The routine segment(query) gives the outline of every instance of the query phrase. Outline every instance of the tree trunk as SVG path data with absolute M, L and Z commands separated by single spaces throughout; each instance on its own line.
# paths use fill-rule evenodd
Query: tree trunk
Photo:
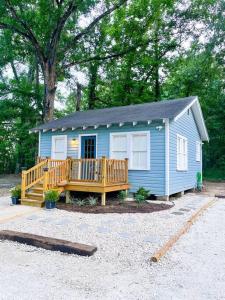
M 44 122 L 47 122 L 53 119 L 54 108 L 54 104 L 56 91 L 56 71 L 55 64 L 51 64 L 48 60 L 44 65 L 44 82 L 45 86 L 44 97 Z
M 81 102 L 82 92 L 82 86 L 78 81 L 77 83 L 76 98 L 76 111 L 80 111 Z
M 88 90 L 88 107 L 89 109 L 93 109 L 95 108 L 96 98 L 96 88 L 98 72 L 98 65 L 97 63 L 93 63 L 92 65 L 91 63 L 89 70 L 90 76 Z

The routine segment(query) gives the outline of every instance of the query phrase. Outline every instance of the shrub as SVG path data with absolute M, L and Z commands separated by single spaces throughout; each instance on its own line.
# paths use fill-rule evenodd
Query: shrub
M 124 191 L 120 191 L 118 194 L 118 198 L 120 203 L 124 203 L 125 200 L 127 196 L 127 192 L 123 190 Z
M 145 202 L 145 197 L 142 195 L 137 193 L 135 196 L 135 202 L 139 205 L 140 205 Z
M 56 190 L 47 190 L 49 191 L 45 192 L 45 201 L 53 202 L 57 202 L 59 199 L 59 192 Z
M 18 185 L 16 186 L 10 190 L 11 194 L 12 197 L 21 198 L 21 187 L 22 186 Z
M 81 206 L 85 206 L 85 200 L 77 199 L 77 202 L 76 200 L 77 205 L 81 207 Z
M 148 198 L 150 195 L 150 191 L 145 189 L 144 187 L 141 187 L 137 190 L 136 195 L 140 195 L 144 197 L 144 200 L 148 199 Z
M 86 200 L 88 204 L 88 205 L 92 206 L 96 206 L 97 204 L 98 199 L 97 198 L 93 196 L 89 196 L 89 198 L 88 196 Z

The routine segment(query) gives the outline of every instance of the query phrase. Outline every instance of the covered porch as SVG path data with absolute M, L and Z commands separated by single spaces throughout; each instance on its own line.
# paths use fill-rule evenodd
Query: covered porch
M 71 191 L 101 193 L 101 204 L 106 205 L 106 193 L 109 192 L 129 189 L 128 176 L 128 159 L 123 160 L 111 159 L 104 157 L 97 159 L 78 159 L 68 158 L 64 160 L 59 160 L 47 158 L 40 158 L 39 156 L 36 166 L 22 173 L 22 194 L 21 196 L 22 204 L 34 203 L 38 201 L 42 204 L 44 203 L 44 195 L 47 190 L 55 189 L 61 192 L 65 191 L 66 192 Z

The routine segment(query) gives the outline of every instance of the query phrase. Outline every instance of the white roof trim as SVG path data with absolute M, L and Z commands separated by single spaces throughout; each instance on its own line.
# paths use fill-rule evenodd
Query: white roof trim
M 174 121 L 176 121 L 184 114 L 188 111 L 188 109 L 192 108 L 192 110 L 196 123 L 198 127 L 199 132 L 202 140 L 208 142 L 209 140 L 209 138 L 207 130 L 203 116 L 200 104 L 198 98 L 199 97 L 195 97 L 193 101 L 188 105 L 186 106 L 184 110 L 177 115 L 174 119 Z
M 177 121 L 181 116 L 185 114 L 192 105 L 197 101 L 198 101 L 198 99 L 196 96 L 193 101 L 182 110 L 174 119 L 174 121 Z

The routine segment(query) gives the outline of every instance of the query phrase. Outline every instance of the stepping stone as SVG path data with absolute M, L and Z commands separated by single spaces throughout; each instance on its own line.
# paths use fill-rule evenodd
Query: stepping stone
M 151 235 L 153 236 L 146 236 L 143 241 L 147 243 L 158 243 L 159 242 L 159 238 L 157 236 Z
M 71 221 L 67 219 L 63 219 L 55 223 L 57 225 L 66 225 L 71 223 Z
M 190 210 L 191 209 L 180 208 L 179 211 L 189 212 Z
M 109 233 L 112 231 L 108 228 L 104 227 L 97 227 L 97 232 L 100 233 Z
M 35 215 L 32 215 L 26 218 L 28 220 L 37 220 L 39 217 Z
M 78 225 L 78 228 L 83 231 L 84 230 L 88 229 L 89 227 L 89 225 L 85 223 L 81 223 L 83 224 Z
M 126 224 L 134 224 L 136 222 L 135 219 L 131 218 L 129 218 L 123 222 Z
M 117 234 L 121 237 L 121 238 L 126 239 L 130 237 L 131 235 L 129 233 L 125 232 L 121 232 Z
M 181 212 L 173 212 L 170 214 L 179 215 L 183 215 L 183 213 Z

